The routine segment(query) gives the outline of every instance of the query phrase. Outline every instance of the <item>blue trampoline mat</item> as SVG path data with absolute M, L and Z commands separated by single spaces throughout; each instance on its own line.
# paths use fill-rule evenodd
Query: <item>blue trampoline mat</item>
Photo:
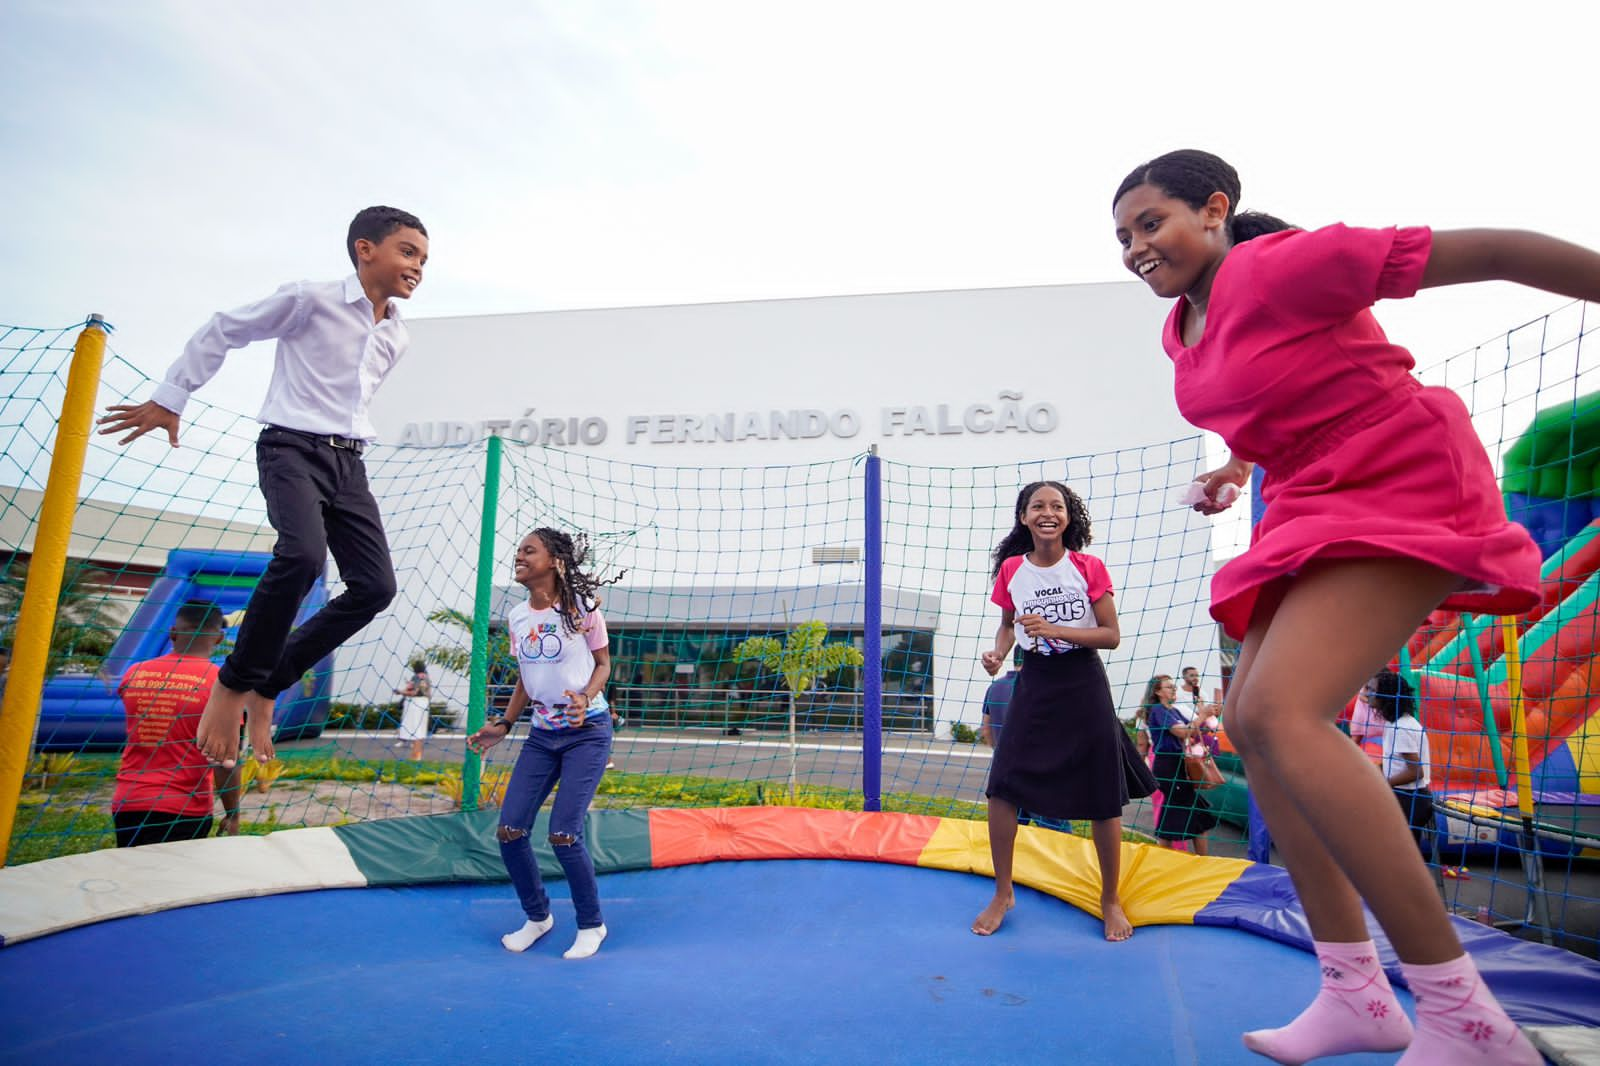
M 597 957 L 563 961 L 575 929 L 564 883 L 551 884 L 557 928 L 525 955 L 506 952 L 497 938 L 523 920 L 509 886 L 472 884 L 327 891 L 238 900 L 101 923 L 0 950 L 0 1063 L 158 1063 L 436 1063 L 448 1061 L 614 1063 L 951 1063 L 1260 1064 L 1238 1041 L 1241 1031 L 1286 1022 L 1315 994 L 1318 977 L 1312 955 L 1244 932 L 1193 926 L 1141 927 L 1129 943 L 1106 944 L 1096 919 L 1057 899 L 1023 888 L 1006 926 L 991 939 L 973 936 L 967 926 L 993 890 L 988 878 L 921 868 L 839 861 L 722 863 L 602 876 L 601 896 L 610 935 Z M 1392 1063 L 1398 1055 L 1354 1055 L 1328 1063 Z

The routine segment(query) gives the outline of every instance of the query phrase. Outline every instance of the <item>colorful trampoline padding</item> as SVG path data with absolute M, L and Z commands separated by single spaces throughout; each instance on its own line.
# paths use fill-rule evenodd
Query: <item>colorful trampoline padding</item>
M 498 812 L 489 810 L 280 832 L 264 837 L 219 838 L 71 856 L 0 870 L 0 945 L 107 919 L 232 898 L 339 887 L 506 880 L 494 836 Z M 992 876 L 986 826 L 981 822 L 899 814 L 759 807 L 591 812 L 585 833 L 598 872 L 606 873 L 738 860 L 826 859 L 883 862 Z M 1278 867 L 1220 858 L 1203 858 L 1142 844 L 1124 844 L 1121 889 L 1125 907 L 1134 925 L 1193 924 L 1237 929 L 1310 951 L 1310 937 L 1288 876 Z M 1459 919 L 1457 931 L 1507 1009 L 1520 1024 L 1600 1026 L 1600 963 Z M 1016 881 L 1098 915 L 1099 881 L 1089 840 L 1027 826 L 1017 835 Z M 533 835 L 543 874 L 559 878 L 560 868 L 546 844 L 542 815 Z M 1392 977 L 1400 977 L 1393 953 L 1379 933 L 1379 943 Z

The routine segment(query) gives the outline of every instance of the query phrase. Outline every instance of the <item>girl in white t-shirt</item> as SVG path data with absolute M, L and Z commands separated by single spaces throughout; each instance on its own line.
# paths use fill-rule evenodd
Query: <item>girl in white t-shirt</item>
M 1427 834 L 1435 829 L 1435 810 L 1431 795 L 1431 761 L 1427 735 L 1419 719 L 1416 692 L 1404 677 L 1392 671 L 1385 670 L 1374 676 L 1368 687 L 1370 709 L 1383 722 L 1381 771 L 1394 792 L 1407 819 L 1413 836 L 1424 855 L 1428 855 Z
M 1024 486 L 1015 504 L 1014 527 L 994 551 L 992 600 L 1002 611 L 993 649 L 982 652 L 983 667 L 993 676 L 1008 662 L 1014 644 L 1023 648 L 1023 661 L 990 770 L 988 824 L 995 879 L 994 897 L 973 922 L 972 932 L 985 936 L 997 931 L 1014 902 L 1012 864 L 1019 807 L 1051 819 L 1090 819 L 1102 881 L 1101 904 L 1106 939 L 1119 942 L 1133 934 L 1117 893 L 1121 847 L 1121 812 L 1128 799 L 1149 796 L 1156 783 L 1116 714 L 1105 669 L 1096 650 L 1117 648 L 1120 634 L 1110 578 L 1102 561 L 1081 551 L 1091 541 L 1090 518 L 1082 500 L 1062 483 L 1046 480 Z
M 607 763 L 612 742 L 611 715 L 602 691 L 611 670 L 607 632 L 594 595 L 601 583 L 582 569 L 586 554 L 585 540 L 551 528 L 539 528 L 522 540 L 514 560 L 514 579 L 528 590 L 528 600 L 510 610 L 507 625 L 511 647 L 518 660 L 519 677 L 505 715 L 491 719 L 469 741 L 473 749 L 483 754 L 507 736 L 513 724 L 528 712 L 530 728 L 508 783 L 497 833 L 503 859 L 527 919 L 521 928 L 500 938 L 508 950 L 523 952 L 552 928 L 553 918 L 528 836 L 537 812 L 559 783 L 549 822 L 549 840 L 566 876 L 577 918 L 578 934 L 565 959 L 593 956 L 606 936 L 593 865 L 584 843 L 584 820 Z

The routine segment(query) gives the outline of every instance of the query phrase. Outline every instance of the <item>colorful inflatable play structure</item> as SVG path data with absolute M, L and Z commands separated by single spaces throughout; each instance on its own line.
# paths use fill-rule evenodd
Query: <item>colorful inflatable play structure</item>
M 1505 452 L 1503 482 L 1508 513 L 1530 530 L 1544 555 L 1540 603 L 1508 627 L 1489 619 L 1438 611 L 1412 638 L 1405 652 L 1422 698 L 1423 721 L 1431 740 L 1436 794 L 1444 794 L 1451 841 L 1495 839 L 1493 830 L 1508 831 L 1515 812 L 1531 809 L 1542 853 L 1600 857 L 1600 393 L 1542 411 Z M 1519 804 L 1515 766 L 1518 743 L 1525 743 L 1531 804 Z M 1507 656 L 1507 637 L 1514 629 L 1517 656 Z M 1514 673 L 1520 673 L 1520 693 L 1513 693 Z
M 115 688 L 130 665 L 166 654 L 172 649 L 168 634 L 180 605 L 190 599 L 214 601 L 229 619 L 224 649 L 231 647 L 242 612 L 271 558 L 270 553 L 174 550 L 107 656 L 101 670 L 93 675 L 59 675 L 46 682 L 42 694 L 36 751 L 118 750 L 125 737 L 125 712 Z M 328 716 L 332 666 L 332 656 L 321 661 L 300 684 L 280 694 L 274 713 L 275 733 L 281 740 L 318 736 Z M 326 583 L 320 578 L 305 598 L 295 619 L 298 625 L 327 602 Z
M 1441 799 L 1440 822 L 1444 845 L 1471 850 L 1502 844 L 1516 848 L 1524 814 L 1530 816 L 1544 856 L 1600 857 L 1600 397 L 1600 393 L 1542 411 L 1505 452 L 1502 483 L 1509 515 L 1529 529 L 1544 554 L 1540 604 L 1507 626 L 1498 619 L 1438 610 L 1413 636 L 1394 664 L 1411 675 L 1419 693 L 1423 723 L 1430 742 L 1434 794 Z M 1520 802 L 1517 774 L 1519 744 L 1523 746 L 1531 803 Z M 1242 800 L 1236 796 L 1223 813 L 1242 822 Z M 1363 745 L 1377 759 L 1379 738 L 1370 735 Z M 1514 647 L 1508 656 L 1507 637 L 1514 632 Z

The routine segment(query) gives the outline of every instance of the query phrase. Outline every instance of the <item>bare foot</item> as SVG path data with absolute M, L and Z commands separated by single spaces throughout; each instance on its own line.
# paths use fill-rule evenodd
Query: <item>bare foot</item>
M 246 693 L 230 689 L 218 682 L 213 685 L 197 728 L 196 743 L 209 760 L 231 769 L 237 764 L 239 745 L 239 729 Z
M 247 735 L 256 761 L 266 763 L 275 757 L 272 722 L 275 700 L 254 692 L 246 693 L 245 704 Z
M 1014 894 L 997 892 L 988 904 L 972 923 L 971 930 L 976 935 L 989 936 L 999 929 L 1008 911 L 1014 907 Z
M 1133 928 L 1119 901 L 1102 901 L 1102 910 L 1105 940 L 1113 942 L 1125 941 L 1133 935 Z

